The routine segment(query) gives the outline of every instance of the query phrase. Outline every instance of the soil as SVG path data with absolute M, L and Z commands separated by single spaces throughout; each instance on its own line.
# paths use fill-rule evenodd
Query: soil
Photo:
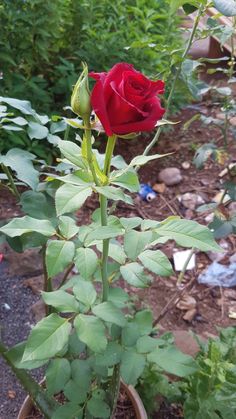
M 215 140 L 218 145 L 223 145 L 220 129 L 212 127 L 204 127 L 196 120 L 187 131 L 183 130 L 183 124 L 199 111 L 207 115 L 215 116 L 219 112 L 219 108 L 213 106 L 211 101 L 206 101 L 189 106 L 180 113 L 175 119 L 182 122 L 174 126 L 174 130 L 166 131 L 151 152 L 160 154 L 173 153 L 167 157 L 153 161 L 140 170 L 140 179 L 142 183 L 147 183 L 152 186 L 157 183 L 158 174 L 161 169 L 168 167 L 176 167 L 180 169 L 183 179 L 178 185 L 168 187 L 151 202 L 142 201 L 138 196 L 134 196 L 135 206 L 130 206 L 123 203 L 118 205 L 117 210 L 118 215 L 129 217 L 136 216 L 158 220 L 162 220 L 168 216 L 175 215 L 195 220 L 206 225 L 206 213 L 198 213 L 194 210 L 186 209 L 180 202 L 178 197 L 187 192 L 194 192 L 201 196 L 208 204 L 221 189 L 219 174 L 224 166 L 209 161 L 202 170 L 196 170 L 192 162 L 196 147 Z M 182 285 L 178 288 L 176 275 L 170 278 L 153 277 L 153 286 L 146 290 L 135 290 L 136 296 L 135 304 L 139 307 L 151 306 L 154 313 L 154 319 L 158 319 L 158 326 L 161 331 L 193 331 L 206 338 L 217 333 L 217 327 L 224 327 L 236 325 L 235 320 L 229 318 L 229 308 L 236 305 L 236 289 L 221 289 L 197 284 L 197 278 L 199 273 L 212 263 L 208 255 L 199 252 L 196 256 L 196 269 L 186 272 Z M 0 264 L 1 297 L 0 310 L 1 317 L 2 337 L 5 344 L 11 346 L 25 338 L 35 322 L 31 306 L 39 300 L 39 296 L 35 292 L 29 282 L 25 284 L 25 280 L 32 279 L 40 275 L 40 265 L 37 252 L 28 255 L 28 260 L 25 260 L 23 255 L 14 253 L 2 244 L 3 260 Z M 0 359 L 1 382 L 0 387 L 0 419 L 15 419 L 25 394 L 5 363 Z M 148 136 L 133 140 L 119 140 L 115 152 L 123 155 L 128 162 L 134 155 L 141 154 L 149 141 Z M 2 187 L 0 202 L 0 223 L 20 213 L 15 201 L 6 190 Z M 176 307 L 176 301 L 184 295 L 193 297 L 196 301 L 196 312 L 190 321 L 184 320 L 185 311 Z M 77 215 L 79 225 L 87 223 L 92 212 L 98 205 L 96 199 L 92 198 L 86 202 L 84 209 L 79 211 Z M 153 416 L 158 419 L 181 418 L 178 406 L 167 407 L 163 404 L 162 409 L 164 413 L 159 412 Z M 233 235 L 224 240 L 228 247 L 225 257 L 221 263 L 228 264 L 230 255 L 235 254 L 236 240 Z M 232 137 L 229 144 L 230 160 L 236 160 L 236 143 Z M 163 247 L 164 252 L 172 258 L 175 245 L 171 242 Z M 190 166 L 187 170 L 181 165 L 187 161 Z M 185 349 L 188 351 L 188 343 L 184 334 Z M 104 149 L 104 143 L 101 138 L 100 148 Z M 30 273 L 29 264 L 34 267 Z M 43 373 L 37 373 L 39 378 Z

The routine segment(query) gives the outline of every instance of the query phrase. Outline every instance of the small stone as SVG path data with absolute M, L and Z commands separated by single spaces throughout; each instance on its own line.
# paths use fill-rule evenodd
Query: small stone
M 162 183 L 165 183 L 166 186 L 173 186 L 178 184 L 182 181 L 182 177 L 181 173 L 179 169 L 174 167 L 170 167 L 160 171 L 160 172 L 158 175 L 158 181 Z
M 181 167 L 185 170 L 188 170 L 190 167 L 190 162 L 186 161 L 184 161 L 181 166 L 183 166 Z
M 194 193 L 186 193 L 180 197 L 181 202 L 185 208 L 192 210 L 195 210 L 196 207 L 205 203 L 204 199 L 199 195 Z
M 183 319 L 186 321 L 191 323 L 194 319 L 197 313 L 197 309 L 196 308 L 192 308 L 194 309 L 189 310 L 184 314 Z
M 16 392 L 13 390 L 8 390 L 8 398 L 13 399 L 15 399 L 16 395 Z
M 180 300 L 176 306 L 178 309 L 183 310 L 191 310 L 196 308 L 197 303 L 194 297 L 193 297 L 189 295 L 184 295 L 181 300 Z
M 225 114 L 223 113 L 217 113 L 216 115 L 216 119 L 223 120 L 225 120 Z
M 154 191 L 163 194 L 166 188 L 166 187 L 165 183 L 155 183 L 152 188 Z

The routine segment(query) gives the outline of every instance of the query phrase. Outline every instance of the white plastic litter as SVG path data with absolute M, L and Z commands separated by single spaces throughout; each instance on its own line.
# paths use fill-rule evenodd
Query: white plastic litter
M 191 251 L 191 248 L 190 250 L 182 251 L 178 251 L 173 254 L 174 264 L 175 270 L 178 271 L 182 271 L 186 262 L 190 255 Z M 189 270 L 193 269 L 195 268 L 196 260 L 195 254 L 193 254 L 188 264 L 186 269 Z

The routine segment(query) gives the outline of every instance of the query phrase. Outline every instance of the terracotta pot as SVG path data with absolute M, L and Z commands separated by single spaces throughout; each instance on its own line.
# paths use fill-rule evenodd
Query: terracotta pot
M 143 405 L 142 401 L 134 387 L 130 386 L 127 385 L 122 382 L 120 387 L 124 388 L 126 393 L 128 397 L 131 401 L 133 405 L 136 415 L 136 419 L 147 419 L 147 414 Z M 31 411 L 33 407 L 33 403 L 30 397 L 28 396 L 23 403 L 23 404 L 18 415 L 17 419 L 24 419 L 31 414 Z

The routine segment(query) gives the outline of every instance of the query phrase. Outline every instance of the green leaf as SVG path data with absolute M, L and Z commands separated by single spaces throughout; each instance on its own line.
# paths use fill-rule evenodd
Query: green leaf
M 27 120 L 24 118 L 20 117 L 17 117 L 13 118 L 4 118 L 1 120 L 1 124 L 6 122 L 10 122 L 20 126 L 24 126 L 28 124 Z
M 22 359 L 26 344 L 26 341 L 22 341 L 24 342 L 19 343 L 12 347 L 7 351 L 7 355 L 16 368 L 21 369 L 31 370 L 40 367 L 48 362 L 48 360 L 32 361 L 28 361 L 22 362 Z
M 25 217 L 20 217 L 14 219 L 4 226 L 0 228 L 0 232 L 1 232 L 10 237 L 15 237 L 20 236 L 26 233 L 36 232 L 49 237 L 55 234 L 56 232 L 54 228 L 50 222 L 46 220 L 39 220 L 28 216 L 23 216 Z
M 74 402 L 78 404 L 77 405 L 85 402 L 87 398 L 87 391 L 79 387 L 78 383 L 71 379 L 67 382 L 63 392 L 65 396 L 70 402 Z
M 77 419 L 82 419 L 83 417 L 83 407 L 79 406 L 78 403 L 72 402 L 68 402 L 58 408 L 54 413 L 52 417 L 52 419 L 66 419 L 70 418 Z
M 150 334 L 153 328 L 152 324 L 153 322 L 153 318 L 152 313 L 150 310 L 146 309 L 136 313 L 134 320 L 134 321 L 137 325 L 140 333 L 142 335 L 146 334 Z
M 28 185 L 33 189 L 37 188 L 39 181 L 39 173 L 34 167 L 32 162 L 35 158 L 35 155 L 24 150 L 16 148 L 11 148 L 13 149 L 9 150 L 5 156 L 0 155 L 0 163 L 2 163 L 6 166 L 10 167 L 16 174 L 17 178 Z
M 42 292 L 41 294 L 43 299 L 46 304 L 56 308 L 57 309 L 61 312 L 78 312 L 79 308 L 79 305 L 74 296 L 62 290 L 55 290 L 57 291 L 46 292 Z
M 86 391 L 88 391 L 91 383 L 92 375 L 90 363 L 90 360 L 86 359 L 76 359 L 72 361 L 71 366 L 72 374 L 72 378 L 75 382 L 77 385 L 77 389 L 82 389 Z
M 92 193 L 92 188 L 87 186 L 76 186 L 69 184 L 64 184 L 57 190 L 56 194 L 55 199 L 57 214 L 60 215 L 78 210 L 82 206 L 86 200 Z
M 133 217 L 127 218 L 121 217 L 120 220 L 120 222 L 127 231 L 131 230 L 137 227 L 142 223 L 142 219 L 139 217 Z
M 139 255 L 139 258 L 142 263 L 147 269 L 156 274 L 162 276 L 169 276 L 173 274 L 173 271 L 172 266 L 170 262 L 165 254 L 159 250 L 146 250 Z
M 137 173 L 134 171 L 129 171 L 125 173 L 120 175 L 118 173 L 117 177 L 115 174 L 116 172 L 115 171 L 112 175 L 111 183 L 124 188 L 130 191 L 131 192 L 138 192 L 140 188 L 140 185 L 138 179 Z
M 107 345 L 107 339 L 105 335 L 105 327 L 102 321 L 95 316 L 89 315 L 79 314 L 74 321 L 74 325 L 79 339 L 86 344 L 89 348 L 95 352 L 100 352 L 104 351 Z
M 32 109 L 31 104 L 29 101 L 21 100 L 13 98 L 1 97 L 0 98 L 0 102 L 5 103 L 9 105 L 14 108 L 18 109 L 20 111 L 24 114 L 29 115 L 33 115 L 33 116 L 37 115 L 34 109 Z
M 53 202 L 50 197 L 47 196 L 41 192 L 37 192 L 28 190 L 29 191 L 22 192 L 20 201 L 22 208 L 23 211 L 30 216 L 37 219 L 44 219 L 52 218 L 56 216 L 55 207 Z
M 143 355 L 130 350 L 123 353 L 121 363 L 121 376 L 125 383 L 131 385 L 136 385 L 138 379 L 142 373 L 144 369 L 145 365 L 145 356 Z
M 123 201 L 128 204 L 132 205 L 133 203 L 131 197 L 125 194 L 124 193 L 121 189 L 113 187 L 114 186 L 104 186 L 100 187 L 96 186 L 95 188 L 98 193 L 106 197 L 115 201 L 119 200 Z
M 117 242 L 117 244 L 113 243 L 110 243 L 109 246 L 109 252 L 108 256 L 120 264 L 124 264 L 126 260 L 126 255 L 121 245 Z M 99 251 L 102 252 L 102 243 L 100 243 L 96 245 L 96 246 Z
M 22 361 L 24 362 L 26 361 L 37 360 L 50 359 L 63 349 L 68 341 L 69 336 L 71 328 L 71 326 L 68 320 L 61 317 L 54 313 L 47 317 L 42 319 L 32 330 L 27 341 Z
M 75 247 L 74 243 L 70 241 L 56 240 L 52 240 L 48 242 L 46 250 L 46 265 L 49 278 L 52 277 L 63 271 L 68 265 L 73 260 L 75 252 Z
M 140 332 L 137 323 L 133 322 L 135 321 L 130 321 L 122 330 L 122 345 L 129 347 L 136 345 L 136 343 L 139 337 L 140 337 Z
M 92 416 L 94 418 L 109 418 L 110 416 L 110 409 L 107 403 L 102 400 L 99 398 L 92 396 L 90 400 L 89 400 L 87 404 L 87 408 L 89 412 Z
M 236 2 L 233 0 L 213 0 L 213 3 L 216 9 L 221 13 L 226 16 L 231 17 L 236 15 Z
M 158 155 L 160 154 L 156 154 L 154 155 L 145 156 L 143 155 L 137 156 L 132 159 L 129 165 L 129 167 L 145 165 L 148 162 L 168 155 L 170 154 Z
M 52 396 L 58 393 L 63 390 L 65 385 L 70 378 L 71 374 L 70 362 L 66 359 L 62 358 L 58 358 L 58 359 L 51 360 L 49 365 L 46 371 L 46 382 L 48 394 Z
M 91 278 L 91 277 L 95 271 L 97 266 L 98 260 L 97 254 L 91 249 L 89 248 L 80 248 L 76 250 L 75 260 L 75 264 L 80 273 L 83 278 L 87 279 Z
M 71 238 L 77 234 L 79 230 L 79 228 L 76 224 L 76 222 L 73 218 L 66 216 L 60 216 L 59 218 L 59 222 L 58 227 L 60 231 L 60 232 L 66 239 L 70 239 Z
M 138 339 L 136 344 L 137 352 L 140 353 L 148 353 L 154 351 L 154 350 L 157 346 L 157 340 L 149 336 L 145 335 L 143 336 L 142 336 Z
M 139 264 L 135 262 L 131 262 L 133 263 L 130 263 L 120 267 L 120 271 L 123 278 L 130 284 L 138 288 L 143 288 L 147 287 L 150 282 L 150 278 L 149 276 L 145 274 L 143 267 Z
M 154 231 L 158 233 L 158 235 L 167 237 L 171 240 L 175 240 L 178 245 L 185 247 L 194 247 L 203 251 L 214 251 L 218 252 L 222 251 L 221 247 L 214 240 L 212 232 L 205 226 L 201 225 L 194 221 L 171 217 L 160 224 Z
M 96 360 L 96 365 L 107 367 L 110 367 L 115 365 L 120 362 L 122 350 L 122 347 L 116 342 L 109 342 L 106 349 L 105 349 L 104 353 L 100 354 L 97 354 L 95 358 Z
M 108 300 L 112 302 L 118 307 L 120 308 L 124 308 L 129 300 L 129 295 L 121 288 L 111 288 L 110 286 L 109 291 L 109 293 Z
M 126 320 L 124 315 L 117 306 L 110 301 L 108 301 L 97 305 L 92 308 L 92 312 L 98 317 L 107 322 L 110 322 L 115 324 L 121 327 L 124 327 L 126 323 Z
M 85 239 L 85 245 L 89 245 L 91 243 L 95 240 L 102 240 L 110 238 L 113 238 L 124 234 L 124 229 L 120 227 L 112 226 L 113 225 L 109 226 L 102 226 L 98 227 L 94 230 L 89 233 Z
M 174 375 L 181 377 L 185 377 L 197 371 L 197 367 L 196 363 L 192 357 L 181 352 L 173 346 L 168 348 L 157 348 L 151 353 L 147 357 L 148 361 L 155 363 L 158 367 L 167 372 Z
M 47 137 L 48 133 L 49 133 L 48 128 L 43 125 L 36 122 L 30 121 L 28 125 L 28 129 L 27 132 L 31 140 L 34 139 L 39 139 L 39 140 Z
M 124 237 L 124 248 L 125 252 L 130 259 L 132 260 L 136 260 L 138 255 L 142 252 L 146 245 L 151 242 L 152 236 L 152 232 L 149 231 L 145 232 L 139 232 L 134 230 L 130 230 L 132 231 L 127 232 Z
M 60 140 L 57 144 L 61 152 L 70 162 L 83 169 L 87 169 L 88 164 L 87 163 L 86 159 L 82 157 L 81 151 L 80 147 L 71 141 Z
M 75 287 L 74 285 L 73 291 L 77 299 L 81 302 L 86 306 L 90 307 L 95 303 L 97 295 L 96 291 L 91 282 L 86 281 L 81 279 L 77 279 Z

